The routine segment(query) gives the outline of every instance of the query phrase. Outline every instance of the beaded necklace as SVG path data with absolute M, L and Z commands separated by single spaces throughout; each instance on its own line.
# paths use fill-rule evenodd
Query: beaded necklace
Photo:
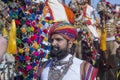
M 62 80 L 65 75 L 69 69 L 70 66 L 73 62 L 73 57 L 71 57 L 70 56 L 69 61 L 63 61 L 65 62 L 61 61 L 53 61 L 52 65 L 51 65 L 48 77 L 48 80 Z M 57 67 L 57 66 L 62 66 L 59 70 Z

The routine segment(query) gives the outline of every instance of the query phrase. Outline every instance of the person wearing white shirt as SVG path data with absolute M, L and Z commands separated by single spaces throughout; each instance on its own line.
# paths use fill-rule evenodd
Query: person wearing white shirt
M 39 65 L 37 69 L 38 69 L 37 72 L 38 80 L 95 80 L 95 78 L 97 74 L 98 69 L 94 67 L 89 63 L 85 61 L 79 59 L 74 56 L 75 50 L 75 41 L 77 37 L 77 31 L 73 26 L 68 23 L 64 22 L 56 22 L 58 23 L 54 23 L 52 27 L 50 28 L 49 33 L 49 40 L 51 44 L 51 49 L 50 54 L 51 58 L 43 64 Z

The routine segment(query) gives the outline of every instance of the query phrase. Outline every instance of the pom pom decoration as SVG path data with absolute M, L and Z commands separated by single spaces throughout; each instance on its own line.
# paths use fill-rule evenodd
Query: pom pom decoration
M 33 41 L 38 37 L 35 35 L 33 35 L 33 37 L 32 35 L 30 39 Z
M 29 27 L 28 26 L 26 31 L 29 32 L 27 33 L 31 32 L 31 28 Z
M 30 47 L 30 52 L 33 52 L 35 49 L 32 47 Z
M 34 27 L 31 27 L 31 31 L 34 31 L 35 30 Z
M 40 54 L 38 52 L 34 52 L 34 56 L 38 57 L 37 56 Z
M 19 20 L 15 20 L 16 25 L 19 25 L 20 23 L 20 21 Z
M 25 50 L 26 53 L 30 51 L 29 47 L 28 49 L 27 47 Z
M 15 60 L 19 60 L 19 56 L 15 56 Z
M 18 37 L 17 42 L 19 44 L 23 43 L 22 42 Z
M 23 53 L 25 51 L 21 48 L 19 48 L 18 51 L 19 53 Z
M 49 30 L 45 29 L 42 31 L 46 34 L 49 32 L 47 31 Z
M 27 61 L 31 60 L 30 59 L 30 56 L 26 56 L 25 59 Z
M 7 52 L 11 54 L 14 54 L 16 65 L 16 69 L 18 73 L 20 72 L 22 73 L 25 80 L 33 80 L 31 79 L 36 78 L 36 74 L 37 66 L 41 62 L 42 58 L 48 58 L 47 55 L 47 51 L 51 50 L 50 49 L 50 46 L 46 43 L 48 43 L 48 27 L 53 24 L 51 23 L 54 22 L 50 19 L 53 19 L 49 16 L 46 17 L 47 18 L 47 22 L 45 19 L 45 16 L 46 16 L 49 12 L 48 7 L 45 8 L 43 2 L 42 5 L 31 5 L 31 1 L 29 0 L 25 0 L 25 2 L 24 6 L 19 5 L 15 8 L 10 7 L 8 12 L 10 16 L 10 19 L 13 19 L 11 25 L 8 40 L 8 45 Z M 44 6 L 44 10 L 43 12 L 43 8 Z M 43 17 L 43 13 L 45 15 Z M 20 65 L 17 65 L 18 64 Z
M 36 50 L 37 48 L 38 50 L 39 46 L 36 41 L 35 43 L 34 41 L 33 46 Z
M 27 71 L 31 70 L 32 68 L 32 66 L 31 65 L 27 65 L 26 67 Z
M 20 56 L 20 61 L 24 61 L 25 59 L 25 57 L 24 56 Z
M 43 25 L 40 23 L 38 25 L 39 28 L 42 28 Z
M 26 33 L 26 28 L 21 28 L 22 33 Z
M 44 41 L 48 42 L 46 41 L 48 41 L 48 37 L 44 37 Z
M 33 41 L 29 38 L 27 41 L 28 44 L 31 44 L 32 42 Z

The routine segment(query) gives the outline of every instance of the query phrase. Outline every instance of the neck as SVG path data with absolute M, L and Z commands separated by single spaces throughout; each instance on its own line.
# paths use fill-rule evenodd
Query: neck
M 69 61 L 69 58 L 73 56 L 70 54 L 69 54 L 64 58 L 59 61 Z
M 64 53 L 66 54 L 59 54 L 57 57 L 58 60 L 61 60 L 67 57 L 69 53 Z

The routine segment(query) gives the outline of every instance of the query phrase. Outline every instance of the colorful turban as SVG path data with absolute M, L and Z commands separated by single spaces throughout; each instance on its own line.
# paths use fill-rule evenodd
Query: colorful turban
M 58 22 L 54 24 L 53 25 L 50 29 L 49 32 L 49 39 L 52 35 L 53 34 L 59 34 L 66 38 L 66 39 L 74 41 L 77 37 L 77 31 L 73 26 L 68 23 L 62 22 Z

